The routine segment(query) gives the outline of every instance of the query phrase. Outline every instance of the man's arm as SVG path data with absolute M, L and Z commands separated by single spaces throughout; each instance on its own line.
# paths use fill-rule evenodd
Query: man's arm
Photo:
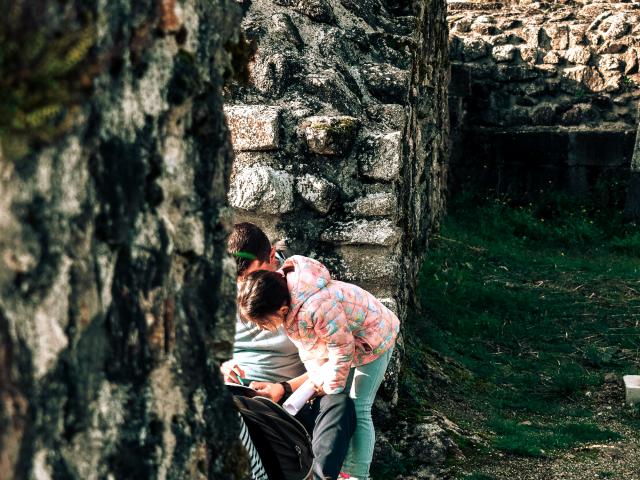
M 282 399 L 285 393 L 285 389 L 280 383 L 260 382 L 252 382 L 249 386 L 255 390 L 260 395 L 268 398 L 277 403 Z M 304 374 L 289 380 L 287 382 L 291 387 L 292 391 L 296 390 L 308 379 L 308 373 L 304 373 Z

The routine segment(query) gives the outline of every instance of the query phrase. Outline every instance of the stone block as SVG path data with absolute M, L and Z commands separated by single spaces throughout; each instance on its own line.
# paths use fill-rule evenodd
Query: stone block
M 465 17 L 455 22 L 452 28 L 452 31 L 456 32 L 465 33 L 470 32 L 472 24 L 473 24 L 473 20 Z
M 535 47 L 541 47 L 543 32 L 542 28 L 538 26 L 528 26 L 523 29 L 523 34 L 525 41 L 528 46 Z
M 296 189 L 299 194 L 307 204 L 320 213 L 325 214 L 329 212 L 338 196 L 338 188 L 334 184 L 323 178 L 315 175 L 307 174 L 297 179 L 296 185 Z
M 597 118 L 597 113 L 594 107 L 589 104 L 577 104 L 561 115 L 561 123 L 565 125 L 578 125 L 595 121 Z
M 519 51 L 521 59 L 525 62 L 532 64 L 536 64 L 539 57 L 540 51 L 537 47 L 525 46 L 520 46 L 522 47 L 517 47 Z
M 637 73 L 639 69 L 639 57 L 637 48 L 630 48 L 625 54 L 623 58 L 625 63 L 624 72 L 625 75 Z
M 620 13 L 608 18 L 604 23 L 603 21 L 603 26 L 606 26 L 603 36 L 605 40 L 616 40 L 626 35 L 629 30 L 631 26 L 626 20 L 624 13 Z
M 493 47 L 492 51 L 492 55 L 493 59 L 497 62 L 511 62 L 514 58 L 516 50 L 516 47 L 512 45 L 502 45 Z
M 546 26 L 544 30 L 550 40 L 551 48 L 557 50 L 566 50 L 569 46 L 569 30 L 568 26 L 564 25 L 549 25 L 551 26 Z
M 573 93 L 577 90 L 584 86 L 592 92 L 599 92 L 603 90 L 605 85 L 604 80 L 600 74 L 595 68 L 586 66 L 576 66 L 578 67 L 567 68 L 561 72 L 562 80 L 562 86 L 563 90 L 569 93 Z
M 294 198 L 293 194 L 294 186 L 293 176 L 286 172 L 274 169 L 265 165 L 254 165 L 249 167 L 241 168 L 231 180 L 228 198 L 231 206 L 244 210 L 275 215 L 290 212 L 294 207 Z
M 311 152 L 323 155 L 344 155 L 349 153 L 355 139 L 359 125 L 359 121 L 355 118 L 350 116 L 313 116 L 305 119 L 300 126 L 301 131 Z
M 519 20 L 513 19 L 503 19 L 498 22 L 498 27 L 502 30 L 508 30 L 520 27 L 523 23 Z
M 618 55 L 610 54 L 603 54 L 598 58 L 597 65 L 598 69 L 602 72 L 607 71 L 622 71 L 623 67 L 620 57 Z
M 534 68 L 528 65 L 514 65 L 498 64 L 495 79 L 502 82 L 522 81 L 535 79 L 539 77 L 540 73 L 538 68 Z
M 550 50 L 543 58 L 543 63 L 551 65 L 556 65 L 560 64 L 561 60 L 561 57 L 558 51 Z
M 589 48 L 581 46 L 577 46 L 569 48 L 565 53 L 564 58 L 569 62 L 575 64 L 583 65 L 587 65 L 591 57 L 591 52 Z
M 582 45 L 585 43 L 585 32 L 588 25 L 580 24 L 574 25 L 569 25 L 569 48 L 574 47 Z
M 385 285 L 393 286 L 397 285 L 401 260 L 397 254 L 390 252 L 388 248 L 357 245 L 344 245 L 337 248 L 339 260 L 332 258 L 323 259 L 332 272 L 337 271 L 340 280 L 362 284 L 366 284 L 370 291 L 372 285 L 380 286 Z
M 250 81 L 258 91 L 265 95 L 277 98 L 281 97 L 293 82 L 295 73 L 300 70 L 300 62 L 296 55 L 290 51 L 286 52 L 259 51 L 254 60 L 250 65 L 249 72 Z
M 224 107 L 225 116 L 230 130 L 232 146 L 237 151 L 260 151 L 273 150 L 277 149 L 279 144 L 280 108 L 274 107 L 251 105 L 237 105 Z
M 298 0 L 293 2 L 293 9 L 307 16 L 316 22 L 327 23 L 335 23 L 335 15 L 331 6 L 327 0 Z
M 321 240 L 328 243 L 343 245 L 365 245 L 392 246 L 398 243 L 401 237 L 402 233 L 401 229 L 394 225 L 393 221 L 387 219 L 379 220 L 369 220 L 360 219 L 349 221 L 336 223 L 324 231 L 321 235 Z
M 500 34 L 502 32 L 496 25 L 483 23 L 477 23 L 477 22 L 472 25 L 471 30 L 476 33 L 480 35 L 487 36 L 491 36 Z
M 394 195 L 390 193 L 375 193 L 356 199 L 355 201 L 345 204 L 345 210 L 357 216 L 367 217 L 372 216 L 390 216 L 395 214 L 398 208 L 397 201 Z
M 483 39 L 479 38 L 462 37 L 460 40 L 460 45 L 462 56 L 465 61 L 473 61 L 482 58 L 486 57 L 488 53 L 488 44 Z
M 360 171 L 366 177 L 378 180 L 389 181 L 397 179 L 401 169 L 402 153 L 402 135 L 400 131 L 396 131 L 385 134 L 374 134 L 370 136 L 364 141 L 363 150 L 359 159 Z
M 403 101 L 406 97 L 408 85 L 408 72 L 402 69 L 397 68 L 389 64 L 364 64 L 361 69 L 361 73 L 367 87 L 373 96 L 387 103 L 394 103 L 398 101 Z

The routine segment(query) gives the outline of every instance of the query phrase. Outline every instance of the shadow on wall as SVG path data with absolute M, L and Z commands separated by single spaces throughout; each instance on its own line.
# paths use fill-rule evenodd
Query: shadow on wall
M 529 116 L 518 110 L 509 91 L 515 84 L 509 80 L 497 81 L 491 76 L 471 77 L 468 71 L 459 66 L 452 67 L 452 87 L 450 91 L 450 115 L 452 127 L 452 146 L 449 189 L 453 195 L 469 188 L 515 198 L 530 199 L 550 190 L 565 191 L 578 196 L 588 194 L 597 183 L 628 183 L 636 135 L 636 126 L 605 121 L 603 111 L 613 107 L 610 101 L 595 93 L 584 93 L 584 83 L 565 78 L 561 81 L 564 92 L 573 92 L 573 100 L 541 107 Z M 544 66 L 517 66 L 530 72 L 531 79 L 545 74 Z M 529 81 L 514 83 L 521 88 Z

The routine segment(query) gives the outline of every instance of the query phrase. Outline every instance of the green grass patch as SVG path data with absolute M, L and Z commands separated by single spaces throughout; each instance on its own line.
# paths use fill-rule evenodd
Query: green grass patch
M 621 374 L 640 372 L 640 245 L 640 236 L 635 225 L 625 225 L 618 210 L 602 208 L 600 203 L 579 204 L 560 194 L 534 204 L 514 206 L 503 200 L 461 201 L 452 204 L 441 230 L 433 240 L 420 276 L 419 294 L 422 311 L 405 324 L 406 364 L 401 381 L 401 406 L 408 418 L 418 418 L 424 409 L 434 405 L 461 424 L 492 433 L 492 448 L 519 455 L 537 456 L 589 442 L 617 440 L 619 434 L 596 426 L 591 393 L 602 391 L 605 373 Z

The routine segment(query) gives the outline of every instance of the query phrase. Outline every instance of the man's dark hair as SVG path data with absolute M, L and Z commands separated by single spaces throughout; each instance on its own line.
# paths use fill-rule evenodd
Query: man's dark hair
M 230 254 L 234 255 L 237 266 L 237 276 L 243 275 L 246 270 L 254 259 L 264 263 L 269 261 L 271 249 L 271 243 L 263 231 L 257 226 L 249 222 L 237 223 L 228 239 L 227 247 Z

